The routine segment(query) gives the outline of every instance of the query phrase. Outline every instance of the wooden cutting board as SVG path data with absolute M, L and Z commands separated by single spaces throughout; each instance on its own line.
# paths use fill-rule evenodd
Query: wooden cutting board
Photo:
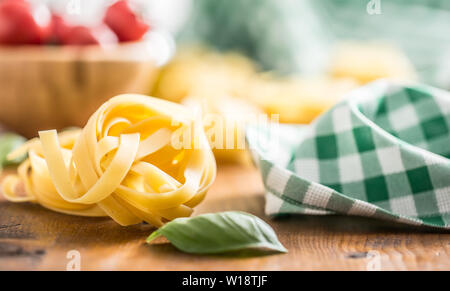
M 280 240 L 289 250 L 289 254 L 273 255 L 258 257 L 235 258 L 224 256 L 201 256 L 182 253 L 169 244 L 164 242 L 154 245 L 147 245 L 144 240 L 152 231 L 151 227 L 143 224 L 129 227 L 122 227 L 108 219 L 86 218 L 70 216 L 56 213 L 33 204 L 12 204 L 0 198 L 0 270 L 65 270 L 69 261 L 67 255 L 69 251 L 76 250 L 81 254 L 81 270 L 365 270 L 379 267 L 383 270 L 450 270 L 450 233 L 446 231 L 420 230 L 401 225 L 363 218 L 336 216 L 319 217 L 311 216 L 301 216 L 272 220 L 264 215 L 264 200 L 262 183 L 257 170 L 235 166 L 224 166 L 219 168 L 219 173 L 216 181 L 206 199 L 198 208 L 195 214 L 231 210 L 243 210 L 257 215 L 272 225 Z

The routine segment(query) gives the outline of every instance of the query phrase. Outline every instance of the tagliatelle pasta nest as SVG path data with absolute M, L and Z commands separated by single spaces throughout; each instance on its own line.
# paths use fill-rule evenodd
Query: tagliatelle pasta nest
M 184 106 L 151 97 L 136 95 L 122 95 L 113 98 L 104 104 L 91 116 L 85 128 L 65 131 L 58 135 L 55 130 L 39 132 L 39 138 L 31 140 L 8 156 L 11 160 L 28 152 L 28 158 L 19 166 L 18 175 L 11 175 L 5 178 L 2 185 L 3 193 L 8 200 L 16 202 L 32 201 L 52 210 L 68 214 L 95 217 L 109 216 L 118 223 L 125 226 L 134 224 L 144 221 L 158 227 L 175 218 L 191 216 L 194 207 L 202 201 L 216 174 L 216 164 L 200 121 L 195 119 Z M 19 195 L 18 187 L 23 182 L 26 196 Z

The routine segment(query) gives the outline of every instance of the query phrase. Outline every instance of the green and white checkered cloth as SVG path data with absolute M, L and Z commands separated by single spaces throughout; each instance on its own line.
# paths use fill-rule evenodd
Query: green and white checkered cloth
M 272 125 L 268 126 L 254 125 L 247 128 L 247 140 L 255 161 L 261 171 L 266 191 L 266 213 L 272 215 L 293 213 L 318 215 L 341 214 L 372 217 L 416 225 L 423 225 L 450 229 L 450 93 L 422 85 L 398 85 L 383 81 L 377 81 L 352 92 L 340 103 L 317 119 L 309 126 Z

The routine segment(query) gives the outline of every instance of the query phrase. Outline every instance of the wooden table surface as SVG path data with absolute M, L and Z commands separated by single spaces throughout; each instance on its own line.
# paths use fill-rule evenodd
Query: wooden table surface
M 206 200 L 196 209 L 196 214 L 229 210 L 240 210 L 249 212 L 263 218 L 274 228 L 280 240 L 289 250 L 289 254 L 273 255 L 258 257 L 235 258 L 224 256 L 201 256 L 182 253 L 167 243 L 147 245 L 144 240 L 152 231 L 151 227 L 143 224 L 129 227 L 121 227 L 109 219 L 76 217 L 56 213 L 33 204 L 12 204 L 0 198 L 0 270 L 65 270 L 69 260 L 66 257 L 68 251 L 77 250 L 81 255 L 81 270 L 365 270 L 374 264 L 372 254 L 380 254 L 377 258 L 382 270 L 450 270 L 450 233 L 445 231 L 420 230 L 400 225 L 370 219 L 339 216 L 318 217 L 310 216 L 298 216 L 274 220 L 265 217 L 263 189 L 258 172 L 254 169 L 231 166 L 224 166 L 219 169 L 218 177 Z

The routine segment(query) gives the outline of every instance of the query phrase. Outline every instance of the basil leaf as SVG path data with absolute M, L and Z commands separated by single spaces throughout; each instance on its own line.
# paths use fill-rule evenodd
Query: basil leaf
M 8 161 L 7 159 L 7 155 L 12 151 L 21 145 L 26 141 L 24 137 L 11 133 L 0 134 L 0 169 L 4 166 L 19 163 L 23 160 L 24 156 L 23 158 L 12 161 Z
M 259 218 L 253 215 L 242 212 L 221 212 L 223 213 L 206 214 L 191 218 L 180 218 L 173 220 L 151 234 L 147 240 L 148 243 L 160 236 L 166 237 L 174 246 L 180 250 L 188 253 L 203 254 L 215 254 L 240 251 L 253 250 L 275 252 L 287 252 L 284 246 L 279 242 L 275 233 L 269 225 Z

